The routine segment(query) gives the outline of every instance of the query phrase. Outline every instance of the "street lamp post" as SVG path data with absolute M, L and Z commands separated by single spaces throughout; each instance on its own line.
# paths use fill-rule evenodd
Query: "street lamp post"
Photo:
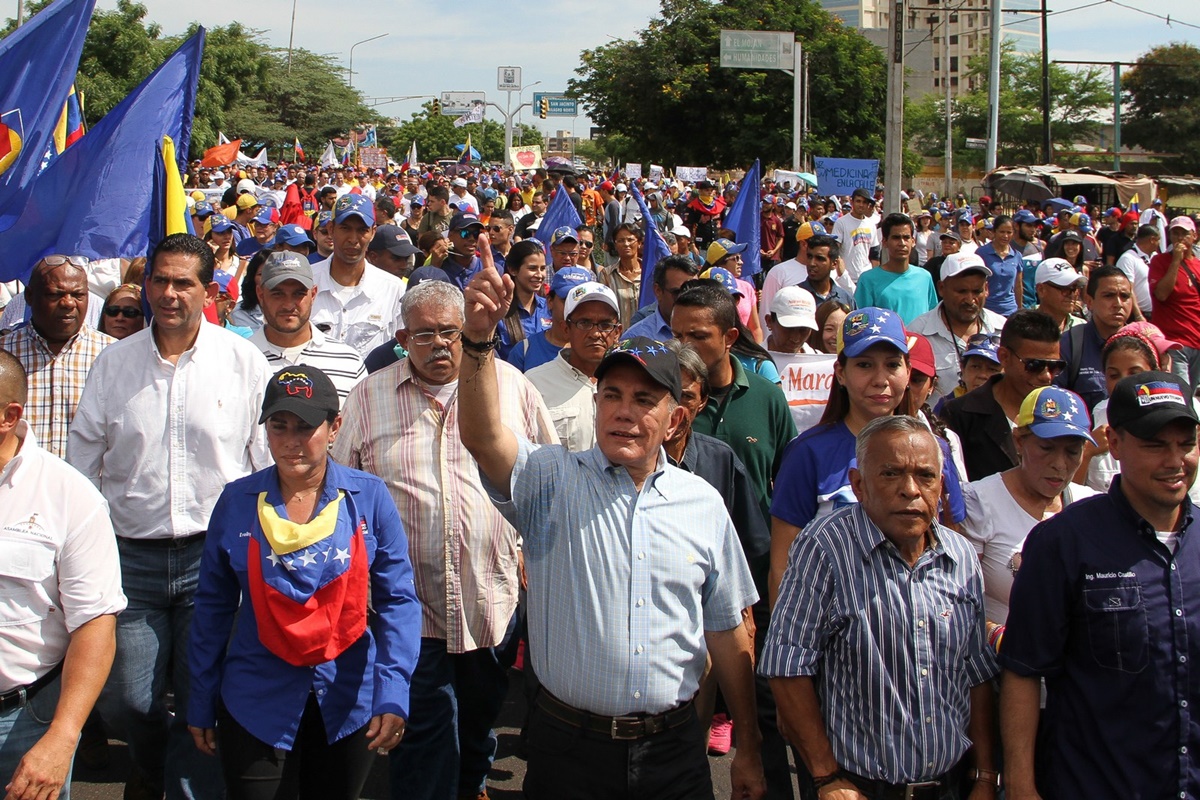
M 293 0 L 293 4 L 289 37 L 289 43 L 287 55 L 287 73 L 291 75 L 291 63 L 294 39 L 294 30 L 297 4 L 297 0 Z
M 525 89 L 539 85 L 543 82 L 540 80 L 522 86 L 518 94 L 517 124 L 521 124 L 520 112 L 523 102 L 523 93 Z
M 351 88 L 353 85 L 353 53 L 355 48 L 359 45 L 380 39 L 387 36 L 389 33 L 384 33 L 359 41 L 353 44 L 350 49 L 349 54 L 348 84 Z

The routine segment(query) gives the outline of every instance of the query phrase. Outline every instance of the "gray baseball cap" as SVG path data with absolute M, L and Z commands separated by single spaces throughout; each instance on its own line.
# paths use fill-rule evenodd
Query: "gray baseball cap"
M 308 290 L 315 285 L 315 278 L 311 266 L 307 260 L 292 252 L 275 252 L 268 257 L 261 268 L 261 284 L 264 289 L 270 290 L 287 280 L 296 280 Z

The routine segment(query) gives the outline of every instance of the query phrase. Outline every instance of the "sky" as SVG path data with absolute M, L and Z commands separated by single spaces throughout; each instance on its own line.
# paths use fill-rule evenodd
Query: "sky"
M 614 39 L 632 38 L 659 10 L 656 0 L 557 0 L 551 13 L 539 13 L 539 6 L 470 2 L 453 4 L 438 0 L 358 0 L 345 4 L 311 0 L 295 0 L 294 46 L 330 55 L 346 66 L 353 44 L 384 32 L 387 36 L 354 48 L 354 85 L 371 98 L 439 94 L 444 91 L 484 91 L 488 100 L 504 108 L 507 95 L 495 88 L 498 66 L 522 66 L 523 84 L 542 83 L 523 92 L 526 103 L 534 91 L 562 92 L 579 64 L 579 53 Z M 1200 47 L 1200 4 L 1195 0 L 1157 0 L 1149 5 L 1138 0 L 1049 0 L 1049 30 L 1051 58 L 1061 60 L 1132 61 L 1155 45 L 1183 41 Z M 213 27 L 236 21 L 261 31 L 268 44 L 287 48 L 292 5 L 285 0 L 258 0 L 254 2 L 181 3 L 177 0 L 140 0 L 147 9 L 146 19 L 160 24 L 165 35 L 181 33 L 192 20 Z M 548 132 L 573 129 L 575 136 L 588 137 L 590 122 L 586 117 L 540 119 L 528 108 L 521 119 Z M 381 114 L 406 120 L 425 103 L 424 98 L 377 105 Z M 1198 27 L 1166 22 L 1116 4 L 1127 3 Z M 115 8 L 116 0 L 98 0 L 99 8 Z M 504 117 L 489 107 L 486 117 L 502 122 Z

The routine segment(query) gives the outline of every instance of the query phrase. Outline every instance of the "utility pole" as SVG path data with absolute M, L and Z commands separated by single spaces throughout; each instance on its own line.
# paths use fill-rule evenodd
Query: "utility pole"
M 293 4 L 289 37 L 289 43 L 287 55 L 287 72 L 289 76 L 291 73 L 291 63 L 294 39 L 294 30 L 296 14 L 297 0 L 293 0 Z
M 1042 114 L 1043 164 L 1052 164 L 1052 146 L 1050 116 L 1051 112 L 1050 87 L 1050 74 L 1048 44 L 1048 12 L 1046 0 L 1042 0 L 1040 9 L 1041 19 L 1042 92 Z
M 884 179 L 884 214 L 900 210 L 904 140 L 904 31 L 905 21 L 904 0 L 893 0 L 890 12 L 891 34 L 889 38 L 887 100 Z
M 999 126 L 999 96 L 1001 77 L 1002 8 L 1002 0 L 992 0 L 990 17 L 991 23 L 991 31 L 989 53 L 989 77 L 988 98 L 989 102 L 988 125 L 988 136 L 985 160 L 985 171 L 990 172 L 996 168 Z

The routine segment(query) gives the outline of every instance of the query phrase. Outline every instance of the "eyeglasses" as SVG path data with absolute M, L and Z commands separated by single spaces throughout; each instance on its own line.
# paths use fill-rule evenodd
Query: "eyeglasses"
M 143 311 L 139 308 L 134 307 L 116 306 L 115 305 L 105 307 L 104 312 L 105 316 L 112 318 L 119 316 L 129 319 L 135 319 L 143 316 Z
M 462 334 L 462 329 L 445 329 L 440 331 L 424 332 L 411 334 L 409 337 L 411 343 L 423 346 L 427 346 L 433 344 L 437 338 L 449 343 L 457 342 Z
M 481 232 L 479 229 L 469 228 L 459 230 L 460 236 L 463 240 L 470 238 L 477 238 Z
M 90 260 L 84 256 L 76 255 L 47 255 L 41 261 L 49 267 L 57 267 L 68 263 L 79 268 L 85 268 L 89 266 Z
M 1056 376 L 1066 368 L 1066 364 L 1065 360 L 1059 359 L 1026 359 L 1013 355 L 1023 366 L 1027 373 L 1036 375 L 1041 373 L 1046 370 L 1049 370 L 1052 376 Z
M 503 232 L 506 229 L 502 226 L 492 225 L 487 228 L 490 232 L 497 233 Z
M 596 322 L 584 319 L 569 322 L 579 330 L 586 333 L 595 329 L 604 334 L 608 334 L 613 332 L 619 327 L 619 323 L 614 321 L 606 321 Z
M 581 241 L 579 245 L 585 248 L 590 249 L 594 248 L 594 242 L 590 241 Z

